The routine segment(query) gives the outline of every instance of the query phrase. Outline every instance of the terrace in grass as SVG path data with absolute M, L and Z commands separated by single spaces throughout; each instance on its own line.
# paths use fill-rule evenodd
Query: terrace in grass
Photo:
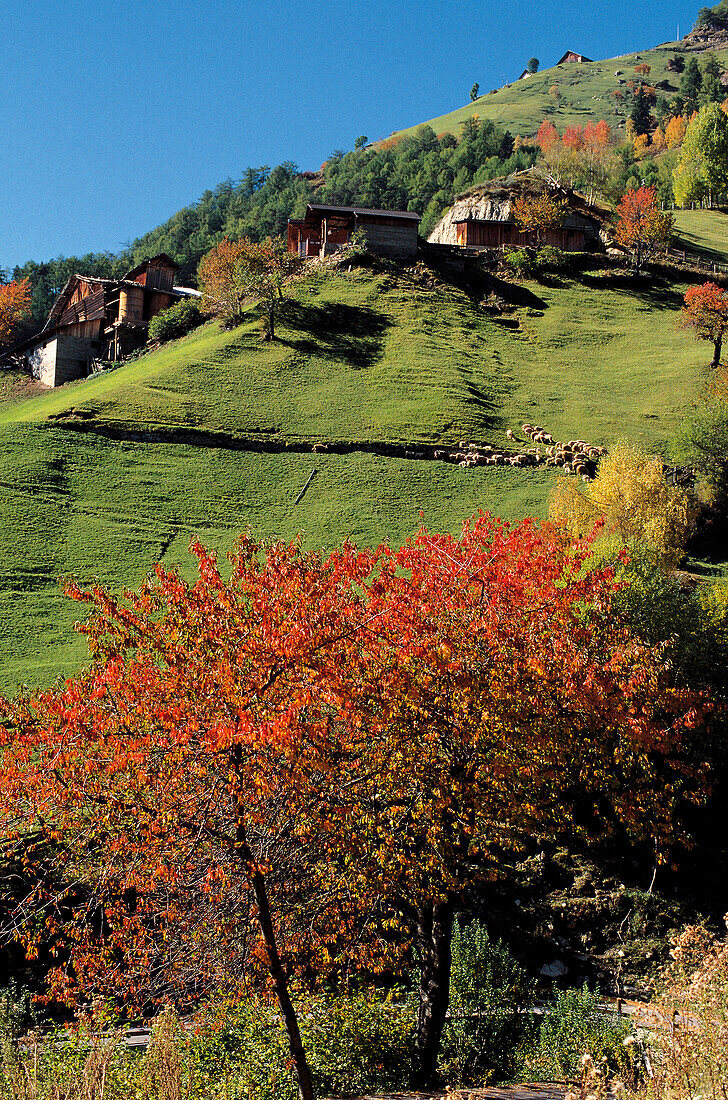
M 263 344 L 255 316 L 231 333 L 212 323 L 183 339 L 101 376 L 26 399 L 10 392 L 0 407 L 0 471 L 5 499 L 0 519 L 2 637 L 0 641 L 0 677 L 6 690 L 21 681 L 40 683 L 79 667 L 84 646 L 70 634 L 70 625 L 84 610 L 60 597 L 56 577 L 69 572 L 118 587 L 138 584 L 156 559 L 190 568 L 186 547 L 193 534 L 222 552 L 248 524 L 257 536 L 293 538 L 300 532 L 306 547 L 330 547 L 348 536 L 360 543 L 398 542 L 419 525 L 421 510 L 431 528 L 454 530 L 480 506 L 512 519 L 545 513 L 554 471 L 483 467 L 467 469 L 439 462 L 380 457 L 363 451 L 350 454 L 259 454 L 226 448 L 226 438 L 287 441 L 428 441 L 505 443 L 504 431 L 528 419 L 563 437 L 579 436 L 607 445 L 622 437 L 645 443 L 664 453 L 683 411 L 709 375 L 707 349 L 676 330 L 675 321 L 685 287 L 634 282 L 623 276 L 593 274 L 548 285 L 529 283 L 530 303 L 498 322 L 455 286 L 426 291 L 405 275 L 351 274 L 312 277 L 297 287 L 291 315 L 280 327 L 281 342 Z M 132 431 L 190 426 L 219 434 L 220 447 L 110 439 L 93 430 L 99 424 Z M 299 505 L 293 503 L 315 465 L 319 472 Z M 68 420 L 86 430 L 68 431 Z

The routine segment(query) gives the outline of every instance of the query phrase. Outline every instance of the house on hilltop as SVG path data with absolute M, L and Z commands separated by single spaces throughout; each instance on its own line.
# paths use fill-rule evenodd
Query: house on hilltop
M 513 200 L 546 191 L 564 204 L 564 216 L 562 224 L 544 232 L 545 243 L 565 251 L 582 251 L 599 250 L 607 243 L 610 209 L 588 201 L 576 191 L 554 185 L 529 170 L 474 186 L 456 197 L 455 203 L 436 226 L 429 238 L 429 243 L 454 245 L 470 250 L 497 249 L 505 245 L 517 247 L 536 244 L 533 234 L 522 233 L 512 216 Z
M 174 282 L 178 266 L 166 253 L 144 261 L 119 280 L 78 274 L 72 275 L 56 299 L 42 332 L 9 350 L 9 356 L 24 358 L 33 376 L 51 388 L 88 375 L 95 360 L 118 360 L 145 342 L 149 319 L 182 298 L 198 295 L 195 290 L 176 286 Z
M 593 61 L 593 60 L 577 52 L 568 50 L 556 64 L 559 65 L 567 63 L 588 63 Z
M 417 256 L 419 215 L 411 212 L 355 207 L 339 207 L 308 203 L 304 219 L 291 219 L 288 223 L 288 251 L 306 257 L 329 255 L 346 246 L 356 231 L 362 232 L 370 249 L 378 254 L 397 259 L 413 259 Z

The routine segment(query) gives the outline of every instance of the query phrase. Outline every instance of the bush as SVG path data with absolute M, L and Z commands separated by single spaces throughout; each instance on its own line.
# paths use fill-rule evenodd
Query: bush
M 568 261 L 566 254 L 558 248 L 551 246 L 544 246 L 537 251 L 536 258 L 536 263 L 539 269 L 545 269 L 558 270 L 564 267 Z
M 611 1072 L 625 1073 L 633 1067 L 632 1047 L 624 1042 L 632 1035 L 632 1029 L 626 1019 L 607 1016 L 600 1008 L 600 998 L 585 987 L 580 991 L 574 989 L 558 992 L 544 1017 L 535 1053 L 525 1065 L 526 1074 L 548 1079 L 559 1078 L 578 1078 L 582 1069 L 584 1056 L 588 1055 L 596 1062 L 606 1061 L 606 1068 Z
M 162 311 L 150 320 L 148 330 L 149 339 L 163 343 L 182 336 L 191 331 L 206 319 L 200 311 L 199 304 L 196 299 L 185 298 L 176 304 Z
M 511 1077 L 517 1061 L 519 1047 L 536 1037 L 532 1016 L 523 1010 L 535 999 L 535 986 L 524 969 L 502 943 L 490 939 L 486 930 L 479 922 L 475 921 L 462 929 L 456 922 L 453 934 L 450 1011 L 443 1035 L 441 1059 L 441 1071 L 450 1084 L 473 1085 Z
M 504 261 L 514 274 L 520 277 L 523 277 L 533 272 L 535 267 L 534 255 L 528 249 L 508 250 L 504 256 Z

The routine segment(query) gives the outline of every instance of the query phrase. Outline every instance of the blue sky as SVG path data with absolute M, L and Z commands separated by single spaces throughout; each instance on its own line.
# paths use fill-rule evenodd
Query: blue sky
M 0 177 L 5 192 L 0 227 L 0 268 L 32 259 L 116 249 L 159 223 L 225 178 L 238 179 L 245 167 L 291 160 L 306 169 L 317 168 L 334 148 L 350 148 L 360 133 L 372 140 L 463 105 L 475 80 L 485 90 L 516 78 L 534 54 L 547 68 L 569 47 L 598 60 L 670 40 L 690 29 L 700 5 L 674 0 L 648 4 L 627 0 L 594 0 L 590 3 L 466 0 L 270 0 L 261 4 L 230 0 L 3 0 L 1 29 L 4 84 Z

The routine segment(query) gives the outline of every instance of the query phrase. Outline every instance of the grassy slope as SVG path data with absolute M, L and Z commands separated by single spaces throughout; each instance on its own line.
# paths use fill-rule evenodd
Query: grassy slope
M 446 132 L 459 133 L 462 122 L 474 114 L 502 124 L 514 134 L 519 133 L 524 137 L 534 135 L 545 117 L 553 122 L 561 132 L 569 125 L 604 119 L 613 127 L 624 126 L 625 117 L 624 106 L 619 114 L 615 112 L 611 93 L 616 89 L 626 90 L 624 85 L 620 86 L 614 72 L 623 70 L 622 80 L 634 79 L 635 52 L 615 58 L 583 64 L 566 64 L 543 70 L 531 77 L 516 81 L 479 97 L 476 101 L 427 122 L 439 135 Z M 667 62 L 676 51 L 677 43 L 667 43 L 650 50 L 638 51 L 641 62 L 651 65 L 649 83 L 656 85 L 665 80 L 669 86 L 657 91 L 668 95 L 677 91 L 680 75 L 667 71 Z M 560 107 L 555 110 L 548 92 L 553 83 L 558 85 L 561 97 Z M 728 50 L 718 50 L 716 55 L 723 66 L 728 66 Z M 394 133 L 409 134 L 414 132 L 416 125 Z
M 418 525 L 420 509 L 432 527 L 454 529 L 480 505 L 513 518 L 544 513 L 552 475 L 543 470 L 477 469 L 367 455 L 262 454 L 170 444 L 116 442 L 94 434 L 65 431 L 57 414 L 71 411 L 119 425 L 186 424 L 231 433 L 290 439 L 474 439 L 501 443 L 504 430 L 526 417 L 560 434 L 609 443 L 623 435 L 665 449 L 680 413 L 707 375 L 705 350 L 676 332 L 671 318 L 681 299 L 681 287 L 639 290 L 595 276 L 549 288 L 532 283 L 532 305 L 518 311 L 519 330 L 498 325 L 454 288 L 425 291 L 401 279 L 355 273 L 301 285 L 294 314 L 275 345 L 260 344 L 255 319 L 229 334 L 210 324 L 185 339 L 108 374 L 27 400 L 8 395 L 0 410 L 0 471 L 5 503 L 0 519 L 0 611 L 4 627 L 0 645 L 0 680 L 6 688 L 22 680 L 39 683 L 78 666 L 83 649 L 67 628 L 81 610 L 60 596 L 55 577 L 71 570 L 85 580 L 98 577 L 114 586 L 137 583 L 155 560 L 189 565 L 185 547 L 193 533 L 222 551 L 247 523 L 259 535 L 292 537 L 301 530 L 308 546 L 331 546 L 347 534 L 360 542 L 401 539 Z M 292 504 L 314 465 L 320 473 L 297 508 Z
M 677 248 L 685 247 L 687 250 L 700 252 L 710 260 L 728 264 L 728 213 L 720 210 L 676 210 L 674 216 L 677 230 L 675 244 Z

